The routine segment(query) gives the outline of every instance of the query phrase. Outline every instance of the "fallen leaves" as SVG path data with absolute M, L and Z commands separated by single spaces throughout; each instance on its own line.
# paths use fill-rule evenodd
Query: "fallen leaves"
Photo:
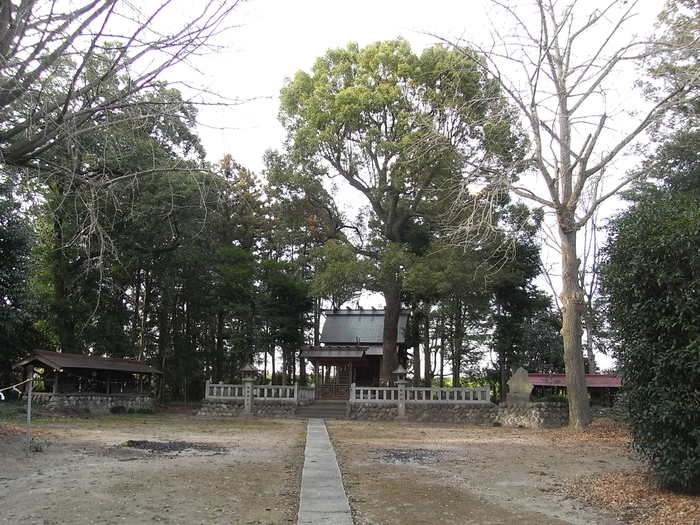
M 647 471 L 642 469 L 603 474 L 587 477 L 570 484 L 567 491 L 572 496 L 586 501 L 617 515 L 626 521 L 639 525 L 700 525 L 700 495 L 678 494 L 659 487 L 649 476 Z
M 626 426 L 622 423 L 609 418 L 597 418 L 588 426 L 584 429 L 579 431 L 573 430 L 567 427 L 545 430 L 547 437 L 554 441 L 580 441 L 604 443 L 627 443 L 631 440 Z
M 14 424 L 8 423 L 0 422 L 0 436 L 6 436 L 17 435 L 25 433 L 27 431 L 22 427 Z

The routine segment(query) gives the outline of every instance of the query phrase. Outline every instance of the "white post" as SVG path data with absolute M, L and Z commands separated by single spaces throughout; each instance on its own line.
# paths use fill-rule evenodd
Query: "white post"
M 33 388 L 33 381 L 34 369 L 33 365 L 29 365 L 27 370 L 27 374 L 29 381 L 25 390 L 27 394 L 27 452 L 28 456 L 31 455 L 32 432 L 31 427 L 32 406 Z
M 209 400 L 209 389 L 210 381 L 208 378 L 205 382 L 205 400 Z
M 300 397 L 300 392 L 299 383 L 295 381 L 294 388 L 294 397 L 295 405 L 299 405 Z

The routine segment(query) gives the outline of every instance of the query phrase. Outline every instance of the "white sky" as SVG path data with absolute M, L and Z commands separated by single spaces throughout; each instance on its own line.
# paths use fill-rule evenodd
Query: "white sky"
M 200 133 L 210 161 L 216 161 L 229 152 L 237 161 L 259 173 L 262 167 L 262 155 L 268 149 L 280 149 L 284 138 L 284 132 L 277 119 L 279 93 L 285 82 L 299 70 L 309 71 L 315 59 L 330 49 L 344 46 L 353 40 L 363 45 L 376 41 L 402 37 L 409 41 L 416 52 L 438 41 L 429 34 L 484 43 L 490 42 L 489 27 L 500 23 L 500 19 L 488 17 L 486 0 L 402 0 L 356 0 L 352 2 L 333 0 L 253 0 L 238 7 L 230 22 L 239 26 L 230 30 L 218 41 L 226 48 L 196 61 L 197 72 L 189 70 L 185 73 L 189 82 L 231 99 L 254 100 L 231 108 L 203 108 L 200 113 Z M 643 32 L 652 25 L 663 4 L 663 0 L 641 0 L 642 13 L 633 29 Z M 619 92 L 624 97 L 629 95 L 634 78 L 620 79 Z M 609 3 L 597 0 L 581 0 L 587 6 L 600 6 Z M 375 298 L 367 298 L 366 305 L 381 305 Z M 635 165 L 635 159 L 627 159 L 621 162 L 627 166 Z M 609 214 L 619 206 L 612 203 L 607 208 Z M 184 73 L 179 69 L 169 73 L 169 77 Z M 489 13 L 496 18 L 497 10 Z M 603 366 L 610 366 L 607 359 Z
M 230 153 L 240 162 L 258 172 L 262 166 L 262 155 L 267 148 L 279 148 L 284 138 L 283 129 L 277 120 L 279 93 L 286 79 L 291 77 L 299 70 L 310 70 L 316 58 L 332 48 L 343 47 L 352 40 L 364 45 L 377 41 L 402 37 L 410 41 L 415 51 L 438 41 L 424 33 L 431 32 L 443 35 L 456 36 L 481 31 L 484 35 L 485 19 L 478 8 L 481 2 L 436 0 L 432 1 L 358 0 L 351 2 L 335 0 L 253 0 L 239 9 L 236 21 L 242 26 L 228 32 L 228 50 L 197 65 L 205 73 L 201 82 L 209 88 L 227 97 L 245 99 L 261 97 L 256 101 L 228 110 L 203 110 L 200 116 L 203 124 L 223 129 L 199 128 L 211 160 L 219 160 L 224 153 Z

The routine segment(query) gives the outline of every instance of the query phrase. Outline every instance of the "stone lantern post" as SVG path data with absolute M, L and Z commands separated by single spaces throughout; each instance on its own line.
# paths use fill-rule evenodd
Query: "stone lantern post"
M 406 376 L 407 371 L 401 364 L 392 372 L 395 377 L 395 382 L 398 387 L 398 414 L 397 419 L 402 420 L 407 419 L 406 412 L 406 383 L 407 385 Z
M 250 415 L 253 411 L 254 387 L 254 383 L 256 380 L 257 374 L 257 370 L 252 364 L 246 364 L 241 370 L 243 384 L 244 408 L 244 413 Z

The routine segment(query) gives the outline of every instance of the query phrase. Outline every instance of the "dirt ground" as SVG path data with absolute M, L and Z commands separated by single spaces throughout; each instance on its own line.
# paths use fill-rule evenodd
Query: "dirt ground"
M 306 420 L 221 419 L 205 420 L 194 418 L 189 411 L 156 415 L 126 415 L 91 418 L 70 417 L 40 420 L 34 424 L 36 452 L 27 458 L 23 426 L 5 423 L 7 414 L 0 413 L 0 523 L 53 524 L 233 523 L 238 524 L 280 524 L 296 522 L 306 428 Z M 339 461 L 356 525 L 490 524 L 614 524 L 625 523 L 681 525 L 699 524 L 700 497 L 671 495 L 649 486 L 638 459 L 627 448 L 628 436 L 621 426 L 598 419 L 583 435 L 563 429 L 535 430 L 439 423 L 326 421 Z
M 125 524 L 160 523 L 196 524 L 202 523 L 275 524 L 296 522 L 306 423 L 300 420 L 200 420 L 188 415 L 128 415 L 86 419 L 68 418 L 34 423 L 36 451 L 28 459 L 24 434 L 16 435 L 8 425 L 0 429 L 0 523 L 51 524 Z
M 595 428 L 583 439 L 565 429 L 543 430 L 412 422 L 378 422 L 332 421 L 327 423 L 339 460 L 356 525 L 377 524 L 415 525 L 444 523 L 475 524 L 605 524 L 620 523 L 616 517 L 569 495 L 566 490 L 571 481 L 593 474 L 623 471 L 641 467 L 626 447 L 626 438 L 618 433 Z

